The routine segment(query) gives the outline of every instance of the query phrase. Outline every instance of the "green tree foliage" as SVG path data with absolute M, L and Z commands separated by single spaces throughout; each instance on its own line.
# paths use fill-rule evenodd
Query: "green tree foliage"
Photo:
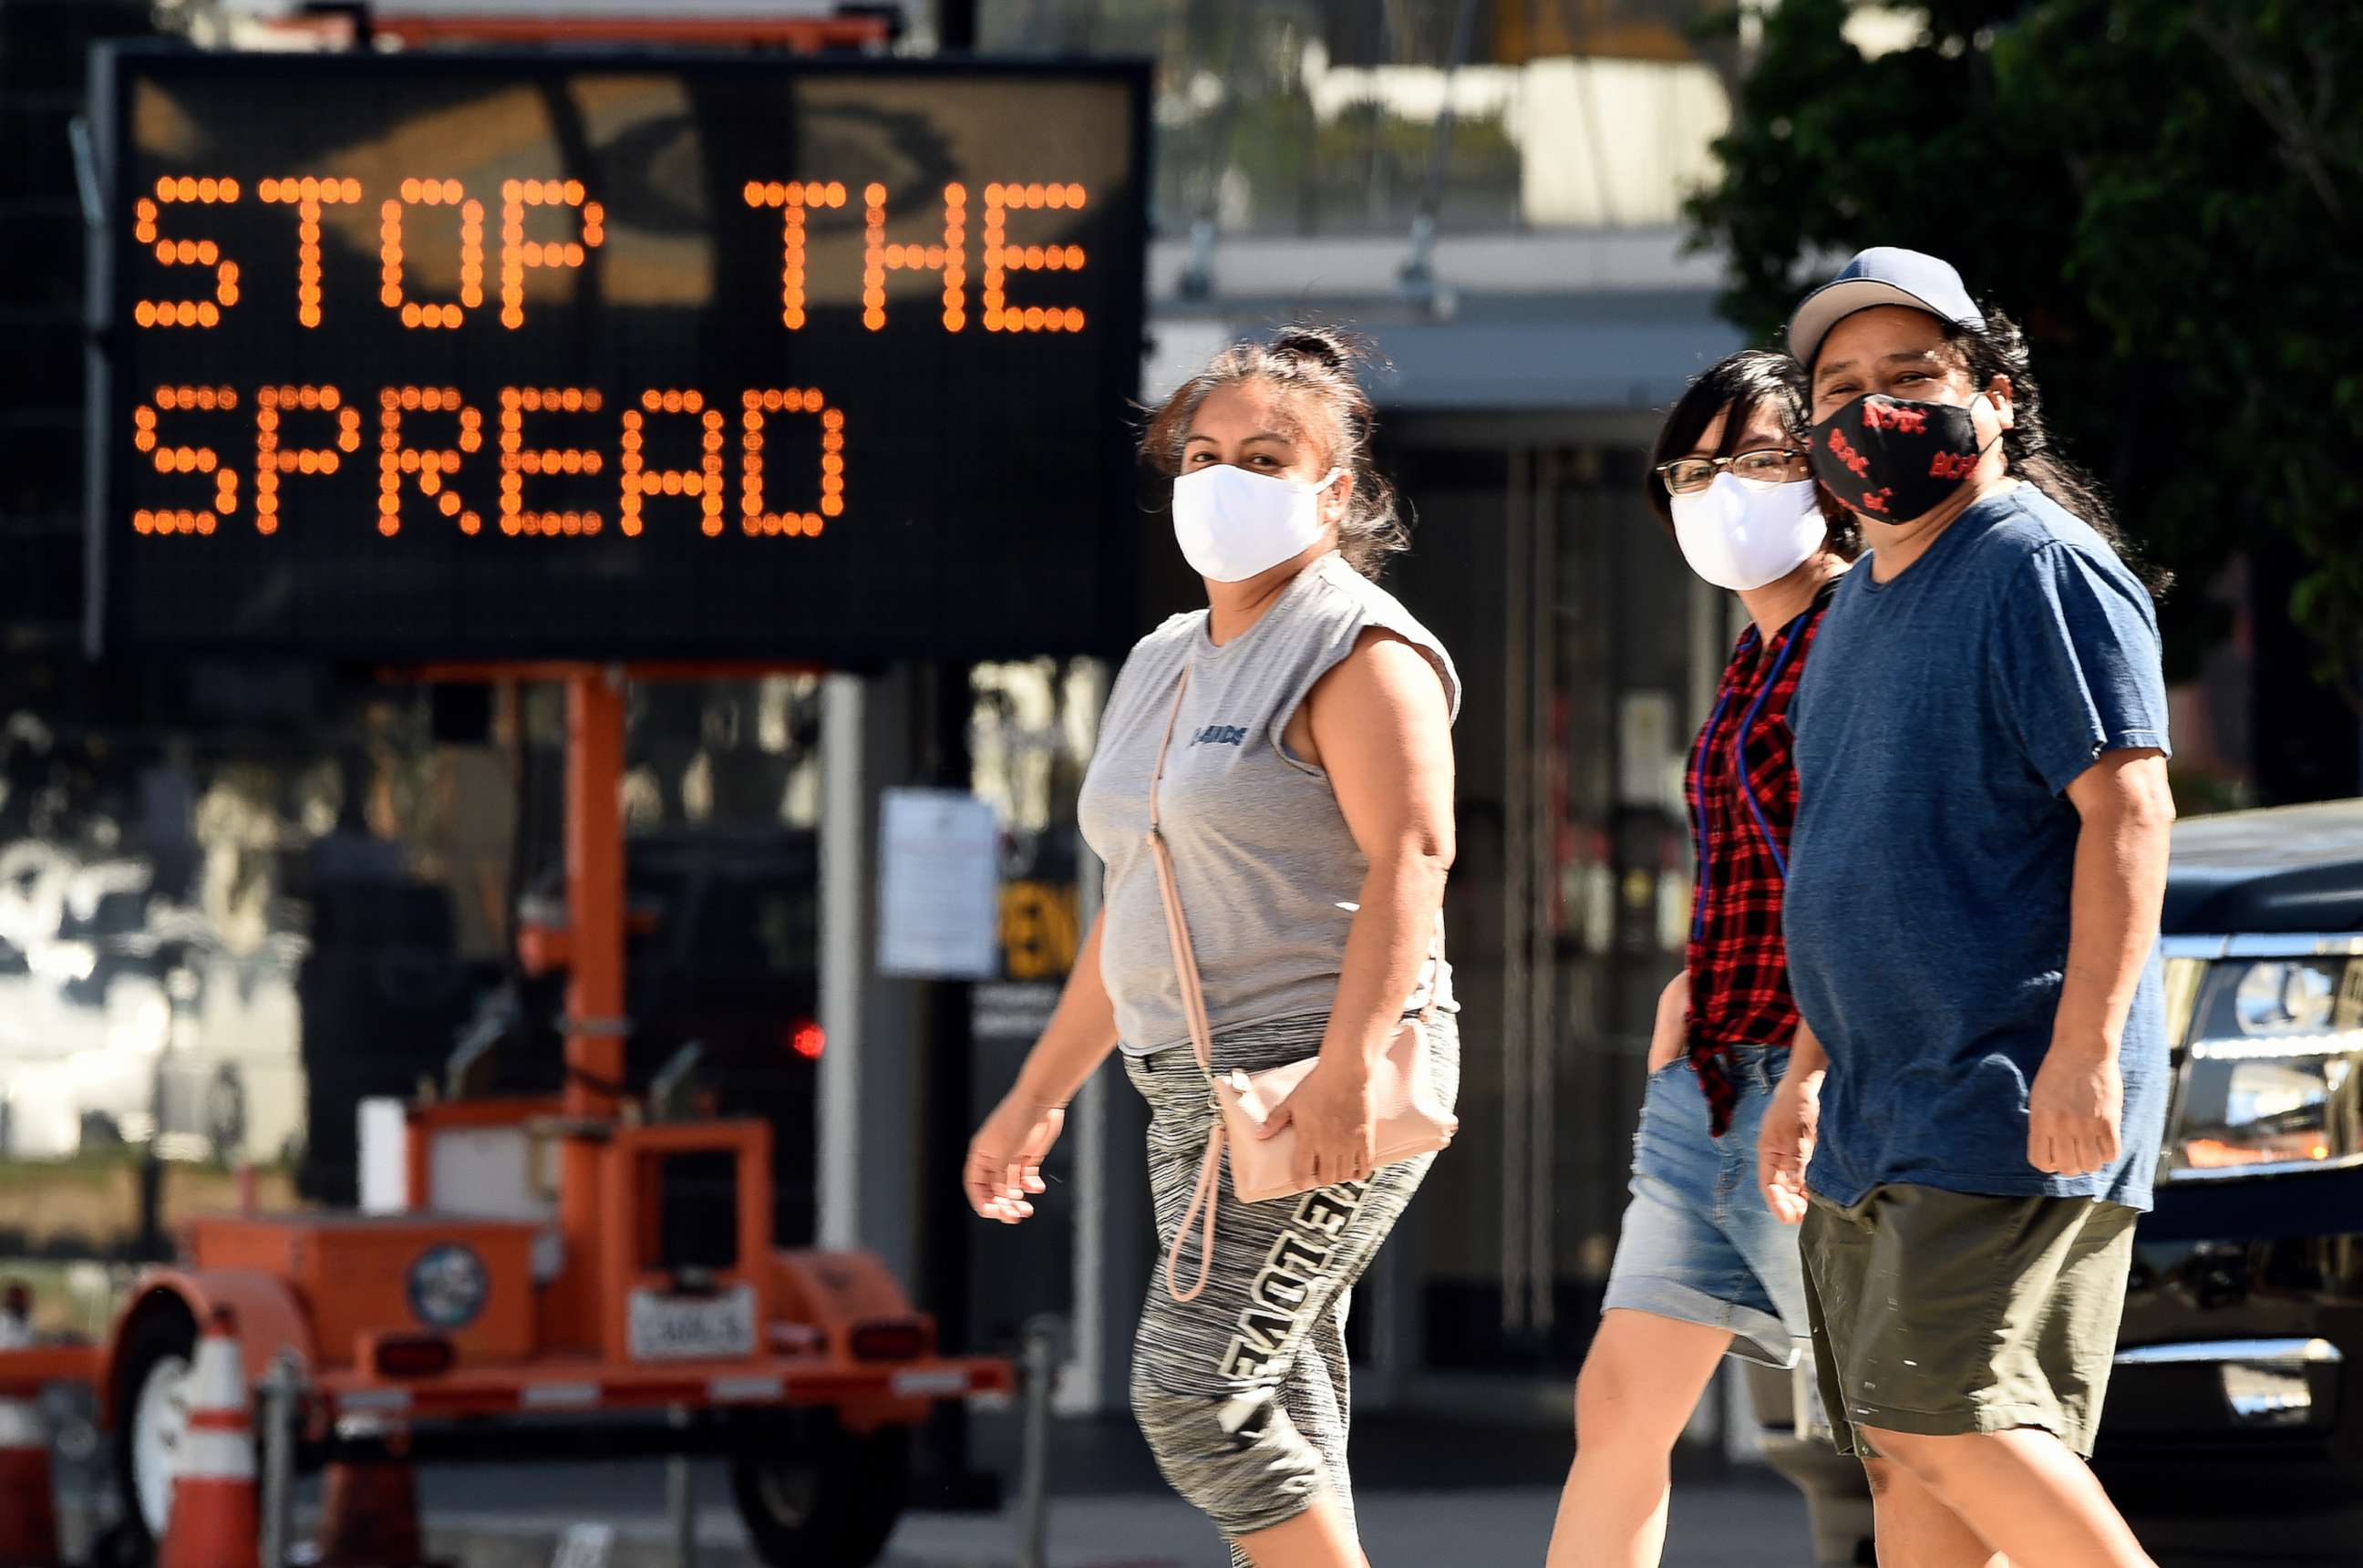
M 1725 312 L 1748 330 L 1770 334 L 1833 259 L 1880 242 L 1924 249 L 1956 262 L 1974 293 L 2023 323 L 2057 428 L 2073 456 L 2109 485 L 2130 532 L 2182 580 L 2168 621 L 2178 663 L 2219 632 L 2202 594 L 2220 564 L 2269 530 L 2291 540 L 2309 563 L 2290 608 L 2320 649 L 2322 676 L 2363 706 L 2363 5 L 2302 0 L 1947 0 L 1903 8 L 1924 24 L 1915 45 L 1869 59 L 1847 39 L 1847 0 L 1784 0 L 1762 10 L 1759 45 L 1729 134 L 1718 143 L 1724 178 L 1691 204 L 1697 239 L 1732 258 Z

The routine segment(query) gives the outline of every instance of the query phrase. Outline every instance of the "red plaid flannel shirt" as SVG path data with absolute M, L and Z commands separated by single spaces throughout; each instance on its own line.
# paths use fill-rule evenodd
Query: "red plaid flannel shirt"
M 1764 655 L 1752 624 L 1740 637 L 1721 681 L 1714 707 L 1692 752 L 1684 781 L 1698 866 L 1686 967 L 1690 978 L 1687 1047 L 1709 1106 L 1713 1133 L 1721 1138 L 1729 1128 L 1740 1089 L 1731 1075 L 1729 1048 L 1743 1043 L 1787 1048 L 1800 1019 L 1788 983 L 1781 912 L 1787 852 L 1799 792 L 1786 714 L 1832 593 L 1826 588 L 1808 609 L 1785 627 Z

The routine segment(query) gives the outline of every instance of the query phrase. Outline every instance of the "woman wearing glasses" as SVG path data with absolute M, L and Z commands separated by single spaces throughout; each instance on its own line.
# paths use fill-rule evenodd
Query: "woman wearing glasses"
M 1626 1211 L 1597 1330 L 1577 1384 L 1578 1454 L 1562 1496 L 1548 1559 L 1552 1568 L 1659 1563 L 1666 1529 L 1671 1447 L 1725 1353 L 1787 1367 L 1807 1326 L 1794 1214 L 1776 1214 L 1758 1185 L 1757 1133 L 1802 1023 L 1790 994 L 1781 919 L 1787 846 L 1797 797 L 1785 713 L 1836 584 L 1854 552 L 1853 539 L 1829 532 L 1803 448 L 1808 400 L 1804 373 L 1786 354 L 1747 350 L 1701 374 L 1673 407 L 1659 434 L 1648 488 L 1652 505 L 1694 573 L 1737 594 L 1747 616 L 1687 766 L 1685 790 L 1698 862 L 1686 963 L 1659 997 Z

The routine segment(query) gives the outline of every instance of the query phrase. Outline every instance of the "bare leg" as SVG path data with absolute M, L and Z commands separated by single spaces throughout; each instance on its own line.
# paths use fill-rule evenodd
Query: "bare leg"
M 1880 1451 L 1912 1474 L 1987 1542 L 2002 1550 L 2018 1568 L 2156 1568 L 2089 1469 L 2060 1440 L 2040 1429 L 2021 1429 L 1995 1433 L 1936 1437 L 1876 1431 L 1868 1434 Z
M 1334 1500 L 1340 1526 L 1359 1551 L 1347 1452 L 1350 1416 L 1350 1364 L 1343 1335 L 1351 1295 L 1342 1291 L 1315 1314 L 1304 1347 L 1281 1390 L 1284 1407 L 1292 1422 L 1320 1451 L 1328 1498 Z M 1255 1562 L 1244 1540 L 1231 1543 L 1233 1568 L 1251 1568 Z M 1328 1562 L 1319 1557 L 1287 1561 Z
M 1317 1494 L 1311 1507 L 1282 1524 L 1237 1539 L 1233 1544 L 1258 1568 L 1367 1568 L 1352 1526 L 1335 1495 L 1325 1489 Z
M 1605 1313 L 1580 1374 L 1576 1396 L 1578 1450 L 1559 1505 L 1548 1560 L 1551 1568 L 1653 1568 L 1659 1562 L 1667 1526 L 1670 1451 L 1731 1340 L 1731 1332 L 1618 1307 Z
M 1995 1552 L 1948 1507 L 1906 1470 L 1891 1461 L 1866 1458 L 1863 1462 L 1874 1501 L 1877 1548 L 1882 1568 L 2012 1568 L 2008 1559 Z

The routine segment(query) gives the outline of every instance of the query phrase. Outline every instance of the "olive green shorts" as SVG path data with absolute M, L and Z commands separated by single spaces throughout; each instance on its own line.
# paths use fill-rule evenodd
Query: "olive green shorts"
M 1856 1429 L 1943 1436 L 2034 1428 L 2049 1431 L 2089 1458 L 2112 1364 L 2127 1281 L 2136 1211 L 2088 1198 L 1970 1195 L 1916 1185 L 1888 1185 L 1847 1208 L 1814 1196 L 1801 1236 L 1816 1379 L 1839 1451 L 1875 1454 Z

